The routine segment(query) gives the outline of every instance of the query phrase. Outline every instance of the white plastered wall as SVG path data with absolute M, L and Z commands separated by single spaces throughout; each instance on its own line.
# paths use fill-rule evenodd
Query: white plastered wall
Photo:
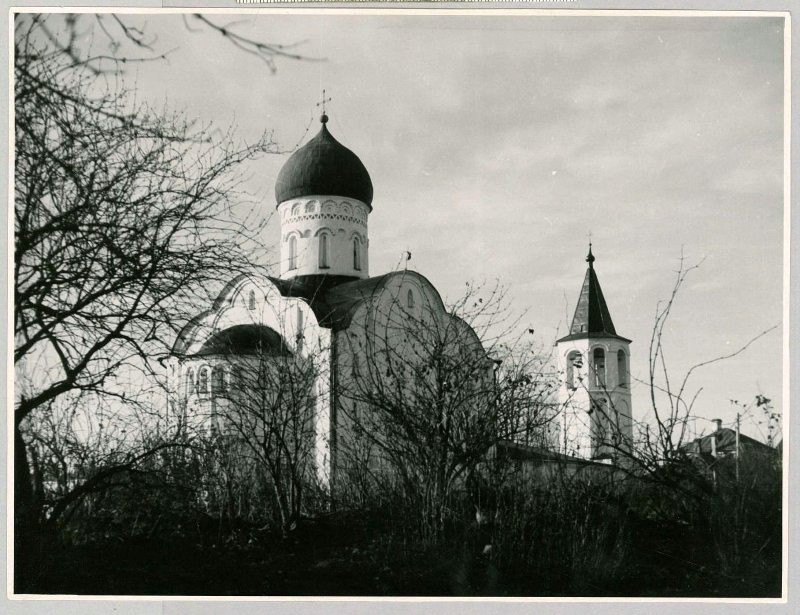
M 417 356 L 415 346 L 422 341 L 409 334 L 408 323 L 423 321 L 422 327 L 450 328 L 452 338 L 467 346 L 470 352 L 479 353 L 486 362 L 485 376 L 490 382 L 493 377 L 493 363 L 488 359 L 478 338 L 468 324 L 447 312 L 437 291 L 426 278 L 412 271 L 402 271 L 390 276 L 372 298 L 366 300 L 356 309 L 347 328 L 336 333 L 337 376 L 342 388 L 352 387 L 357 393 L 353 395 L 339 395 L 336 414 L 337 444 L 337 462 L 341 471 L 346 473 L 354 464 L 366 462 L 373 473 L 384 470 L 380 446 L 367 440 L 393 437 L 380 429 L 379 416 L 362 402 L 362 387 L 371 387 L 376 380 L 385 378 L 390 362 L 386 353 L 387 349 L 395 357 L 408 356 L 409 365 Z M 366 441 L 354 432 L 354 423 L 369 424 L 374 416 L 374 429 Z M 412 292 L 413 306 L 408 305 L 408 290 Z M 395 370 L 392 377 L 404 378 Z M 413 386 L 410 380 L 405 385 Z M 362 415 L 372 412 L 371 416 Z
M 316 378 L 313 385 L 315 389 L 315 464 L 318 477 L 325 486 L 330 480 L 330 358 L 331 330 L 320 327 L 312 309 L 302 299 L 283 297 L 273 283 L 265 278 L 243 276 L 238 282 L 222 292 L 215 302 L 217 309 L 208 311 L 202 316 L 188 339 L 184 358 L 173 357 L 166 363 L 171 395 L 170 406 L 179 409 L 184 408 L 189 416 L 207 417 L 224 410 L 223 406 L 211 408 L 212 398 L 195 393 L 187 397 L 187 378 L 191 369 L 196 377 L 201 369 L 209 369 L 227 362 L 226 357 L 193 357 L 212 334 L 236 325 L 254 324 L 267 326 L 278 332 L 293 355 L 305 357 L 313 361 Z
M 287 200 L 278 206 L 281 229 L 281 278 L 286 279 L 297 276 L 324 274 L 368 278 L 369 265 L 368 250 L 369 245 L 368 230 L 369 207 L 359 200 L 332 196 L 314 195 Z M 321 267 L 320 249 L 321 243 L 320 236 L 323 232 L 328 235 L 328 255 L 326 267 Z M 358 241 L 360 262 L 356 264 L 353 252 L 356 238 Z M 289 254 L 292 240 L 296 245 L 294 258 Z
M 629 373 L 621 374 L 618 368 L 618 353 L 621 349 L 625 354 L 625 367 L 629 371 L 630 361 L 629 343 L 618 338 L 586 338 L 559 342 L 556 349 L 560 376 L 559 399 L 561 410 L 559 449 L 562 453 L 587 459 L 592 457 L 593 445 L 591 436 L 592 430 L 592 400 L 606 399 L 609 417 L 616 423 L 615 430 L 625 444 L 632 442 L 632 411 Z M 605 355 L 605 386 L 598 386 L 593 375 L 593 353 L 596 348 L 603 348 Z M 582 368 L 570 367 L 570 357 L 576 352 L 582 355 Z

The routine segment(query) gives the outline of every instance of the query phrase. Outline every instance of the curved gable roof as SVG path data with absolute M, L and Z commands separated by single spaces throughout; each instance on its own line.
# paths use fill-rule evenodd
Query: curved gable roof
M 446 313 L 446 309 L 439 293 L 429 280 L 417 272 L 409 270 L 391 272 L 380 276 L 340 284 L 327 291 L 325 298 L 329 312 L 326 317 L 326 321 L 335 329 L 347 328 L 358 308 L 367 301 L 378 297 L 389 281 L 398 277 L 411 277 L 416 279 L 423 287 L 431 290 L 442 313 Z
M 266 283 L 271 284 L 282 296 L 286 296 L 275 283 L 274 279 L 266 276 L 259 276 L 252 274 L 242 273 L 226 283 L 213 300 L 209 308 L 202 311 L 188 321 L 178 334 L 171 350 L 171 354 L 178 356 L 185 355 L 194 342 L 197 335 L 203 326 L 208 324 L 208 320 L 221 312 L 222 308 L 228 304 L 231 297 L 239 291 L 241 287 L 248 283 L 264 285 Z

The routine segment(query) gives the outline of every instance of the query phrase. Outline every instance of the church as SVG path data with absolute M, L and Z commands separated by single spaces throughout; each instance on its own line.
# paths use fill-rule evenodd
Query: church
M 279 276 L 242 275 L 226 284 L 207 310 L 195 315 L 178 335 L 166 365 L 172 411 L 201 421 L 215 432 L 238 431 L 241 436 L 283 434 L 269 446 L 283 446 L 290 456 L 306 451 L 317 479 L 328 488 L 358 467 L 377 468 L 392 454 L 397 431 L 433 429 L 438 423 L 429 415 L 436 404 L 424 392 L 441 389 L 458 402 L 458 414 L 468 420 L 493 401 L 497 363 L 487 354 L 474 330 L 459 317 L 448 312 L 437 289 L 422 275 L 406 268 L 376 276 L 369 276 L 369 217 L 373 209 L 373 183 L 360 157 L 335 139 L 327 127 L 328 117 L 323 111 L 320 131 L 290 156 L 278 174 L 274 192 L 280 227 Z M 617 335 L 599 285 L 590 248 L 589 267 L 569 334 L 556 343 L 559 370 L 565 375 L 559 393 L 559 453 L 587 459 L 613 459 L 613 451 L 602 440 L 611 432 L 630 438 L 630 394 L 627 383 L 629 340 Z M 441 364 L 448 365 L 447 377 L 441 378 Z M 232 417 L 251 416 L 232 425 Z

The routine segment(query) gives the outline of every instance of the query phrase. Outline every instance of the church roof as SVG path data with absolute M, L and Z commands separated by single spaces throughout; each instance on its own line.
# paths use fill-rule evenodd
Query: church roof
M 321 326 L 337 329 L 346 328 L 349 324 L 353 314 L 361 302 L 378 292 L 387 279 L 399 272 L 392 272 L 384 275 L 361 279 L 354 279 L 342 276 L 330 276 L 326 274 L 300 276 L 290 279 L 269 278 L 284 297 L 298 297 L 304 299 L 314 312 Z
M 314 195 L 326 195 L 355 198 L 371 207 L 373 196 L 373 186 L 367 170 L 357 155 L 337 141 L 329 132 L 326 125 L 327 116 L 322 115 L 322 127 L 318 134 L 307 143 L 292 154 L 279 173 L 276 183 L 275 192 L 277 204 L 293 198 Z
M 356 280 L 335 286 L 326 293 L 326 301 L 330 310 L 327 319 L 334 328 L 341 328 L 349 326 L 350 321 L 356 309 L 362 301 L 375 297 L 389 278 L 395 275 L 402 275 L 402 272 L 392 272 L 379 276 Z
M 251 355 L 256 354 L 274 356 L 286 356 L 291 354 L 280 335 L 273 329 L 263 325 L 248 324 L 244 325 L 236 325 L 214 333 L 203 345 L 195 356 L 222 355 Z
M 378 296 L 389 279 L 398 276 L 412 276 L 425 285 L 433 289 L 438 299 L 439 307 L 444 311 L 445 307 L 434 288 L 425 277 L 412 270 L 390 272 L 379 276 L 361 279 L 354 279 L 349 277 L 323 274 L 302 276 L 289 279 L 269 278 L 283 296 L 302 298 L 312 309 L 320 326 L 340 330 L 348 327 L 355 312 L 362 303 Z
M 348 276 L 320 274 L 284 279 L 273 277 L 266 278 L 283 297 L 300 299 L 306 302 L 313 312 L 320 326 L 338 331 L 349 327 L 353 316 L 360 307 L 371 299 L 379 297 L 389 279 L 396 277 L 412 276 L 418 285 L 429 289 L 432 297 L 442 312 L 447 310 L 436 290 L 425 277 L 412 270 L 402 270 L 364 279 L 354 279 Z M 190 320 L 179 333 L 172 349 L 172 355 L 181 358 L 212 355 L 253 354 L 267 352 L 282 356 L 290 353 L 279 333 L 264 325 L 252 324 L 236 325 L 211 334 L 197 352 L 189 352 L 198 336 L 207 336 L 207 326 L 212 317 L 227 305 L 232 292 L 243 283 L 251 279 L 248 274 L 242 274 L 227 284 L 213 302 L 211 309 L 202 312 Z
M 615 338 L 631 342 L 617 334 L 596 273 L 593 267 L 595 259 L 592 253 L 590 244 L 589 251 L 586 261 L 589 263 L 574 314 L 569 334 L 557 341 L 560 342 L 590 338 Z

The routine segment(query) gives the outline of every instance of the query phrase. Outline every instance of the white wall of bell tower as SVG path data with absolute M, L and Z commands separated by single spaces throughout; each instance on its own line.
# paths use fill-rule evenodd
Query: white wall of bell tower
M 561 410 L 559 449 L 562 453 L 587 459 L 608 460 L 618 457 L 621 452 L 631 450 L 632 438 L 632 416 L 629 341 L 615 337 L 583 337 L 578 339 L 567 339 L 559 341 L 556 346 L 558 369 L 561 376 L 559 399 Z

